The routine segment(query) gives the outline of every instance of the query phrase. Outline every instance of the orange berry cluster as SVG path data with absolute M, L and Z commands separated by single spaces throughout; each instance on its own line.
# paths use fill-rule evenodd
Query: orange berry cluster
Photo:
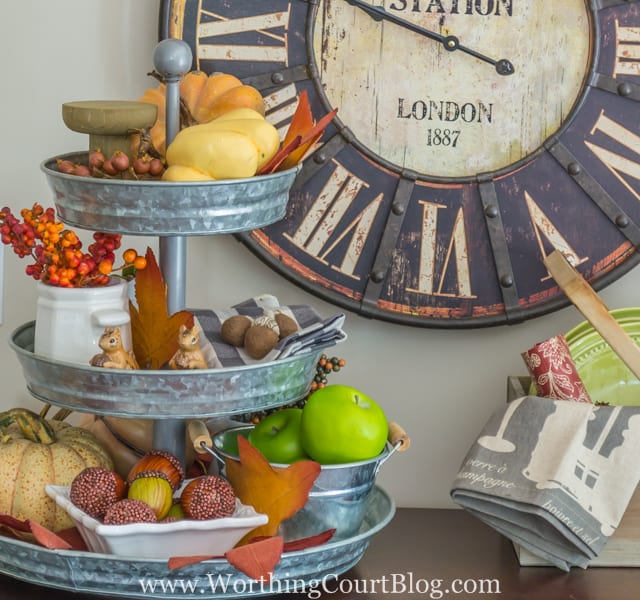
M 97 232 L 93 234 L 94 241 L 84 253 L 81 241 L 75 232 L 64 228 L 64 224 L 56 220 L 54 208 L 45 209 L 36 202 L 31 209 L 22 209 L 20 213 L 22 220 L 17 219 L 9 208 L 5 207 L 0 210 L 0 239 L 3 244 L 11 246 L 14 252 L 21 258 L 30 257 L 34 261 L 25 268 L 26 275 L 49 285 L 61 287 L 79 287 L 98 286 L 107 284 L 114 269 L 115 252 L 121 245 L 121 234 Z M 146 259 L 131 249 L 125 252 L 124 264 L 116 270 L 122 270 L 124 276 L 129 278 L 135 275 L 135 270 L 145 269 Z

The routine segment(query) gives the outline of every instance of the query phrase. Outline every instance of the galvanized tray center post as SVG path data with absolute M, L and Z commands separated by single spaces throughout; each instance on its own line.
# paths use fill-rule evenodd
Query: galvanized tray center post
M 172 142 L 180 129 L 180 83 L 183 76 L 190 70 L 192 62 L 192 53 L 188 43 L 177 39 L 165 39 L 156 46 L 153 57 L 155 69 L 163 76 L 166 86 L 166 148 Z M 182 235 L 161 237 L 159 241 L 159 261 L 167 289 L 167 308 L 170 315 L 185 308 L 186 271 L 187 266 L 186 255 L 186 237 Z M 153 447 L 169 451 L 185 463 L 186 426 L 183 420 L 166 419 L 154 421 L 153 434 Z

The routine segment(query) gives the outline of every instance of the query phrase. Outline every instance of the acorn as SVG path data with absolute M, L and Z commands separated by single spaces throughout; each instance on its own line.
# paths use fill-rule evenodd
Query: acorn
M 146 471 L 160 471 L 167 477 L 172 487 L 175 492 L 182 484 L 184 480 L 184 470 L 179 459 L 169 452 L 162 450 L 151 450 L 144 455 L 141 459 L 136 462 L 130 470 L 127 476 L 127 482 L 129 485 L 139 473 Z
M 250 357 L 258 360 L 264 358 L 274 347 L 278 341 L 280 333 L 278 325 L 274 317 L 270 315 L 265 315 L 255 319 L 253 324 L 247 331 L 244 338 L 244 346 L 245 350 Z
M 173 490 L 169 480 L 161 471 L 144 471 L 137 474 L 130 483 L 127 495 L 128 499 L 134 499 L 139 500 L 147 504 L 154 510 L 157 520 L 161 520 L 167 514 L 173 503 Z
M 104 524 L 109 525 L 122 525 L 132 523 L 153 523 L 158 521 L 155 511 L 148 505 L 142 501 L 129 498 L 125 498 L 113 504 L 108 508 L 104 517 Z
M 199 520 L 222 518 L 231 516 L 235 510 L 236 502 L 234 490 L 228 482 L 221 477 L 213 475 L 205 475 L 194 479 L 184 488 L 180 497 L 180 503 L 185 514 L 189 518 Z
M 294 333 L 298 330 L 298 326 L 295 320 L 289 316 L 281 312 L 275 312 L 274 318 L 278 326 L 279 330 L 279 338 L 282 339 Z
M 73 480 L 70 489 L 70 500 L 77 507 L 93 518 L 102 519 L 110 506 L 126 496 L 126 485 L 123 479 L 116 472 L 104 467 L 95 466 L 85 468 Z
M 244 344 L 244 339 L 246 331 L 250 328 L 254 321 L 250 317 L 243 315 L 235 315 L 225 320 L 222 324 L 220 333 L 223 340 L 227 343 L 236 347 L 242 347 Z

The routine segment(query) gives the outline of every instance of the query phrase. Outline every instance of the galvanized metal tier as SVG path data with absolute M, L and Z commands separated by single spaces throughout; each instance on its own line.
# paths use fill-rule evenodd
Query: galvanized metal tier
M 137 235 L 167 236 L 172 235 L 206 235 L 237 232 L 260 228 L 284 218 L 290 189 L 300 167 L 296 167 L 272 174 L 241 179 L 205 182 L 166 182 L 155 180 L 128 180 L 85 177 L 61 173 L 57 167 L 57 159 L 69 160 L 75 163 L 87 164 L 88 152 L 76 152 L 45 160 L 40 166 L 53 192 L 53 200 L 60 219 L 70 225 L 92 230 Z
M 78 592 L 100 595 L 107 593 L 110 597 L 180 599 L 201 599 L 205 600 L 234 597 L 262 596 L 281 592 L 302 591 L 303 587 L 318 586 L 323 580 L 329 589 L 336 589 L 335 577 L 344 573 L 360 561 L 370 542 L 371 537 L 385 527 L 395 515 L 395 503 L 384 490 L 376 486 L 369 497 L 365 520 L 358 534 L 349 538 L 300 551 L 285 553 L 275 569 L 271 583 L 260 584 L 235 570 L 226 559 L 214 559 L 184 567 L 177 571 L 169 571 L 166 559 L 139 560 L 81 551 L 50 550 L 22 541 L 0 537 L 0 572 L 35 584 Z M 191 583 L 193 587 L 168 587 L 177 579 Z M 150 592 L 150 586 L 155 584 L 155 590 Z
M 322 348 L 307 353 L 269 362 L 230 368 L 186 370 L 124 370 L 100 368 L 64 362 L 33 354 L 35 322 L 28 322 L 13 332 L 9 343 L 21 363 L 29 392 L 42 401 L 79 411 L 94 412 L 107 415 L 167 419 L 197 418 L 247 413 L 272 408 L 296 401 L 308 394 Z

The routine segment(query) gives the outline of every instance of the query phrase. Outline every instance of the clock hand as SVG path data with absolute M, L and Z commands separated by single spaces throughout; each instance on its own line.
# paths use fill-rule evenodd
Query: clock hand
M 344 0 L 350 4 L 358 7 L 367 13 L 375 20 L 379 21 L 385 19 L 431 39 L 441 43 L 446 51 L 453 51 L 458 50 L 475 57 L 494 66 L 498 74 L 503 75 L 511 75 L 515 70 L 513 65 L 508 59 L 502 59 L 496 60 L 486 56 L 468 47 L 461 45 L 457 37 L 453 36 L 444 36 L 435 32 L 422 27 L 388 12 L 382 7 L 371 5 L 361 0 Z

